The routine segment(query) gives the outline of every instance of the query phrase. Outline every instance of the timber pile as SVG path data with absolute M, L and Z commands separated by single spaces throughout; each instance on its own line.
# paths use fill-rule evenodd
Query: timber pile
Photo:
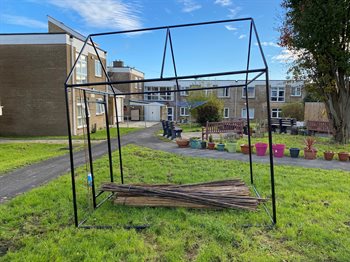
M 172 207 L 201 208 L 207 208 L 220 209 L 227 208 L 236 209 L 255 210 L 259 203 L 266 200 L 249 196 L 250 194 L 249 189 L 241 179 L 233 179 L 233 180 L 229 180 L 192 184 L 179 185 L 169 184 L 150 185 L 144 184 L 122 185 L 111 183 L 106 183 L 102 185 L 101 190 L 106 191 L 115 192 L 116 194 L 115 203 L 129 206 Z

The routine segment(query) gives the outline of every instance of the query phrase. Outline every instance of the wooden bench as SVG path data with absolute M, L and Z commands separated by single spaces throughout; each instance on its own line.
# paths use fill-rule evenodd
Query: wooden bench
M 243 120 L 235 120 L 231 121 L 213 122 L 207 122 L 205 127 L 202 127 L 202 138 L 204 141 L 204 135 L 206 140 L 208 140 L 209 133 L 210 134 L 214 134 L 227 133 L 234 132 L 239 134 L 243 134 L 243 130 L 245 123 Z
M 328 133 L 333 134 L 334 132 L 333 128 L 330 122 L 328 121 L 310 121 L 308 120 L 306 124 L 306 128 L 307 128 L 309 134 L 316 133 L 314 132 L 324 133 Z
M 291 128 L 296 125 L 296 119 L 292 118 L 271 118 L 271 128 L 273 132 L 276 132 L 277 127 L 279 129 L 279 133 L 287 133 L 287 128 Z

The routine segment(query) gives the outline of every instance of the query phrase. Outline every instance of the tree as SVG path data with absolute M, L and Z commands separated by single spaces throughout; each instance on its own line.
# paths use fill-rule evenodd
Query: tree
M 283 0 L 282 6 L 286 11 L 283 23 L 280 28 L 280 45 L 287 48 L 298 56 L 297 57 L 291 69 L 294 75 L 299 78 L 301 77 L 308 81 L 307 89 L 313 96 L 318 98 L 325 103 L 326 109 L 335 130 L 334 140 L 345 143 L 349 141 L 350 133 L 350 89 L 349 85 L 350 73 L 350 0 Z
M 223 115 L 223 109 L 224 105 L 222 100 L 218 99 L 214 93 L 209 93 L 207 96 L 204 91 L 192 91 L 186 101 L 190 104 L 194 104 L 202 102 L 206 102 L 199 106 L 194 107 L 190 109 L 191 116 L 196 119 L 197 122 L 203 125 L 208 121 L 211 122 L 216 122 L 221 120 Z

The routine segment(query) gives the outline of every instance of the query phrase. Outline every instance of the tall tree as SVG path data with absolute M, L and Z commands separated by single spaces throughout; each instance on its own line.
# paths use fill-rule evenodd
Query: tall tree
M 286 12 L 283 22 L 280 28 L 280 44 L 296 54 L 296 59 L 291 69 L 295 76 L 309 80 L 308 91 L 312 93 L 325 103 L 327 112 L 333 124 L 335 132 L 334 137 L 336 141 L 345 143 L 349 141 L 350 135 L 350 89 L 349 85 L 350 71 L 350 0 L 283 0 L 282 5 Z

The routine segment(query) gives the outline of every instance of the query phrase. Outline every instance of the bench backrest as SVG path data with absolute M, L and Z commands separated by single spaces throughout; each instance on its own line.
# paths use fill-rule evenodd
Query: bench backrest
M 307 130 L 311 131 L 324 132 L 328 132 L 333 133 L 333 129 L 330 122 L 326 121 L 307 121 L 306 128 L 307 126 Z

